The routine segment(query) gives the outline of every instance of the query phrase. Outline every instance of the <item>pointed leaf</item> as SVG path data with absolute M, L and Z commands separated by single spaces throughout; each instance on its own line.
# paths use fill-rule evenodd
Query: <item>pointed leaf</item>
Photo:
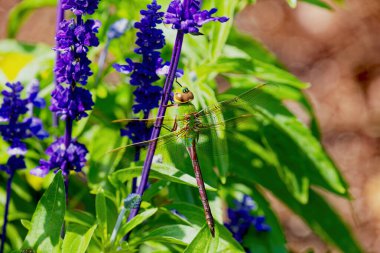
M 62 173 L 58 172 L 55 176 L 53 181 L 47 190 L 43 195 L 36 208 L 31 221 L 31 228 L 28 233 L 22 247 L 24 249 L 29 248 L 33 248 L 37 253 L 42 252 L 56 252 L 59 242 L 61 229 L 63 224 L 65 211 L 65 188 Z
M 90 241 L 97 226 L 96 224 L 94 225 L 90 228 L 89 229 L 76 224 L 70 224 L 67 230 L 63 243 L 62 249 L 62 253 L 85 253 L 89 245 Z

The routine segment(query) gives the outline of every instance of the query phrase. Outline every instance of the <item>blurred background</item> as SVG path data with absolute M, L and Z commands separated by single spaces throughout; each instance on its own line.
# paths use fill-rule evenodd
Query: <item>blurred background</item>
M 343 6 L 334 5 L 334 11 L 325 10 L 303 3 L 293 10 L 283 0 L 258 0 L 257 4 L 249 7 L 240 14 L 235 23 L 239 30 L 258 39 L 271 50 L 290 71 L 303 81 L 310 83 L 311 87 L 307 92 L 316 111 L 323 135 L 323 143 L 339 167 L 351 186 L 350 191 L 353 199 L 352 204 L 331 194 L 327 196 L 331 202 L 349 222 L 355 234 L 365 247 L 367 252 L 380 252 L 380 173 L 378 169 L 380 165 L 380 39 L 380 2 L 376 0 L 347 0 Z M 279 202 L 272 197 L 274 208 L 280 213 L 281 221 L 286 231 L 289 248 L 296 252 L 305 252 L 311 247 L 317 252 L 325 252 L 329 250 L 303 223 Z M 43 8 L 33 13 L 16 38 L 23 42 L 45 42 L 53 46 L 55 26 L 55 8 Z M 6 37 L 6 21 L 9 10 L 20 1 L 10 0 L 1 0 L 0 5 L 0 39 Z M 303 116 L 301 110 L 293 109 L 301 119 Z

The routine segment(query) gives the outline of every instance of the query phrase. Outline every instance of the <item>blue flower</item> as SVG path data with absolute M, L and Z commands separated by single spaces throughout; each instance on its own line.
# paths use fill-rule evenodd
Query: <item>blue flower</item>
M 72 140 L 68 147 L 65 146 L 64 137 L 61 137 L 51 144 L 46 151 L 46 155 L 50 156 L 49 160 L 40 160 L 40 166 L 32 170 L 31 174 L 41 177 L 45 176 L 52 170 L 56 171 L 61 170 L 63 174 L 67 174 L 70 169 L 76 172 L 81 172 L 87 161 L 86 156 L 88 152 L 87 148 L 82 144 L 76 141 L 77 140 Z
M 8 159 L 7 164 L 3 165 L 0 165 L 0 171 L 3 171 L 10 175 L 11 174 L 20 169 L 25 169 L 26 167 L 25 161 L 24 160 L 24 156 L 12 156 Z
M 91 93 L 87 90 L 76 86 L 74 90 L 70 87 L 65 88 L 59 85 L 53 90 L 52 95 L 51 105 L 50 107 L 51 111 L 56 113 L 63 121 L 68 116 L 73 119 L 77 119 L 78 120 L 84 117 L 86 117 L 89 115 L 85 111 L 91 110 L 94 104 Z
M 135 103 L 132 108 L 134 113 L 144 112 L 143 113 L 146 119 L 152 109 L 158 107 L 162 92 L 162 88 L 158 86 L 154 86 L 153 83 L 161 79 L 160 78 L 157 73 L 157 69 L 162 67 L 162 63 L 161 54 L 159 50 L 163 48 L 165 44 L 165 38 L 162 30 L 156 28 L 158 24 L 161 24 L 164 13 L 159 11 L 162 7 L 154 0 L 147 6 L 147 10 L 141 10 L 142 19 L 138 22 L 135 23 L 134 27 L 139 30 L 137 36 L 135 53 L 142 55 L 142 62 L 134 62 L 130 59 L 126 59 L 127 65 L 114 64 L 113 66 L 118 72 L 126 74 L 132 73 L 131 76 L 130 84 L 137 87 L 134 92 L 135 98 Z M 121 130 L 122 136 L 128 136 L 134 143 L 144 141 L 149 139 L 152 129 L 147 127 L 145 123 L 133 122 L 126 126 L 126 128 Z
M 12 173 L 16 170 L 25 168 L 24 157 L 27 151 L 27 148 L 23 140 L 35 136 L 40 139 L 48 138 L 48 133 L 43 129 L 41 120 L 34 117 L 28 117 L 21 121 L 23 116 L 28 112 L 30 105 L 42 106 L 46 103 L 42 99 L 38 97 L 38 82 L 32 83 L 28 98 L 23 100 L 21 97 L 21 91 L 24 89 L 20 81 L 15 83 L 6 83 L 6 85 L 11 91 L 6 90 L 2 91 L 4 97 L 3 102 L 0 108 L 0 122 L 6 123 L 0 125 L 0 134 L 4 141 L 8 142 L 10 146 L 7 151 L 10 156 L 6 165 L 0 165 L 0 170 L 6 171 L 8 173 Z
M 265 223 L 265 216 L 257 216 L 252 214 L 253 210 L 257 209 L 255 202 L 248 195 L 244 195 L 243 200 L 240 202 L 236 201 L 235 204 L 236 204 L 235 209 L 228 208 L 228 217 L 229 221 L 225 225 L 232 233 L 234 238 L 241 243 L 244 237 L 252 225 L 255 228 L 257 232 L 266 232 L 271 230 L 270 226 Z
M 56 77 L 58 83 L 66 83 L 70 85 L 74 83 L 80 83 L 86 86 L 88 77 L 93 74 L 89 66 L 91 62 L 87 57 L 88 47 L 97 46 L 99 45 L 99 41 L 96 35 L 100 26 L 100 23 L 91 19 L 82 24 L 78 24 L 72 19 L 68 21 L 65 20 L 60 23 L 60 28 L 57 33 L 56 37 L 57 45 L 55 49 L 59 52 L 55 69 Z
M 99 1 L 100 0 L 62 0 L 62 7 L 64 10 L 68 10 L 70 9 L 75 15 L 92 14 L 93 14 L 98 7 Z
M 165 17 L 164 24 L 171 24 L 173 29 L 181 30 L 185 33 L 189 33 L 197 35 L 200 34 L 199 29 L 206 23 L 213 21 L 217 21 L 223 23 L 230 19 L 226 17 L 212 17 L 212 15 L 216 13 L 218 9 L 214 8 L 208 11 L 200 9 L 201 2 L 198 0 L 191 0 L 189 11 L 185 11 L 183 4 L 180 0 L 173 0 L 170 4 L 167 11 L 164 16 Z
M 134 121 L 130 123 L 125 127 L 126 128 L 121 129 L 121 136 L 127 136 L 133 143 L 137 143 L 145 141 L 149 139 L 152 131 L 152 127 L 148 127 L 146 123 L 141 121 Z

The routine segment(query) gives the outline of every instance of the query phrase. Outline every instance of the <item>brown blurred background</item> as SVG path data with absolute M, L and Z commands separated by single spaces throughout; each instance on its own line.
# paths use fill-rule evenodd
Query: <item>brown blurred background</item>
M 311 83 L 312 87 L 307 92 L 315 108 L 323 134 L 323 143 L 343 172 L 351 187 L 351 193 L 354 199 L 352 203 L 330 195 L 331 202 L 351 225 L 357 238 L 364 246 L 367 252 L 380 252 L 380 110 L 380 0 L 346 0 L 345 6 L 335 6 L 335 11 L 328 11 L 306 4 L 301 4 L 294 10 L 290 9 L 283 0 L 258 0 L 257 4 L 246 9 L 238 16 L 236 23 L 240 31 L 251 35 L 265 44 L 286 65 L 288 69 L 302 80 Z M 280 214 L 282 223 L 286 230 L 289 248 L 296 252 L 305 252 L 309 249 L 313 249 L 317 252 L 334 252 L 313 235 L 300 219 L 291 214 L 283 205 L 273 199 L 273 204 Z M 26 26 L 22 28 L 16 39 L 27 42 L 45 42 L 53 45 L 55 16 L 55 8 L 46 8 L 37 11 L 31 15 Z M 10 8 L 19 1 L 11 0 L 1 0 L 0 5 L 0 38 L 5 38 L 6 20 Z

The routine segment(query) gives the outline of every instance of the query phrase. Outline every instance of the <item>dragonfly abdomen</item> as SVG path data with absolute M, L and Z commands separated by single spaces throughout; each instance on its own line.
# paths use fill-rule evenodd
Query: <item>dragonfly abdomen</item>
M 192 145 L 187 147 L 192 163 L 200 195 L 201 201 L 203 206 L 207 224 L 213 237 L 215 236 L 215 228 L 214 219 L 212 215 L 211 208 L 210 208 L 207 195 L 204 182 L 201 171 L 197 156 L 195 145 L 195 142 L 193 141 Z

